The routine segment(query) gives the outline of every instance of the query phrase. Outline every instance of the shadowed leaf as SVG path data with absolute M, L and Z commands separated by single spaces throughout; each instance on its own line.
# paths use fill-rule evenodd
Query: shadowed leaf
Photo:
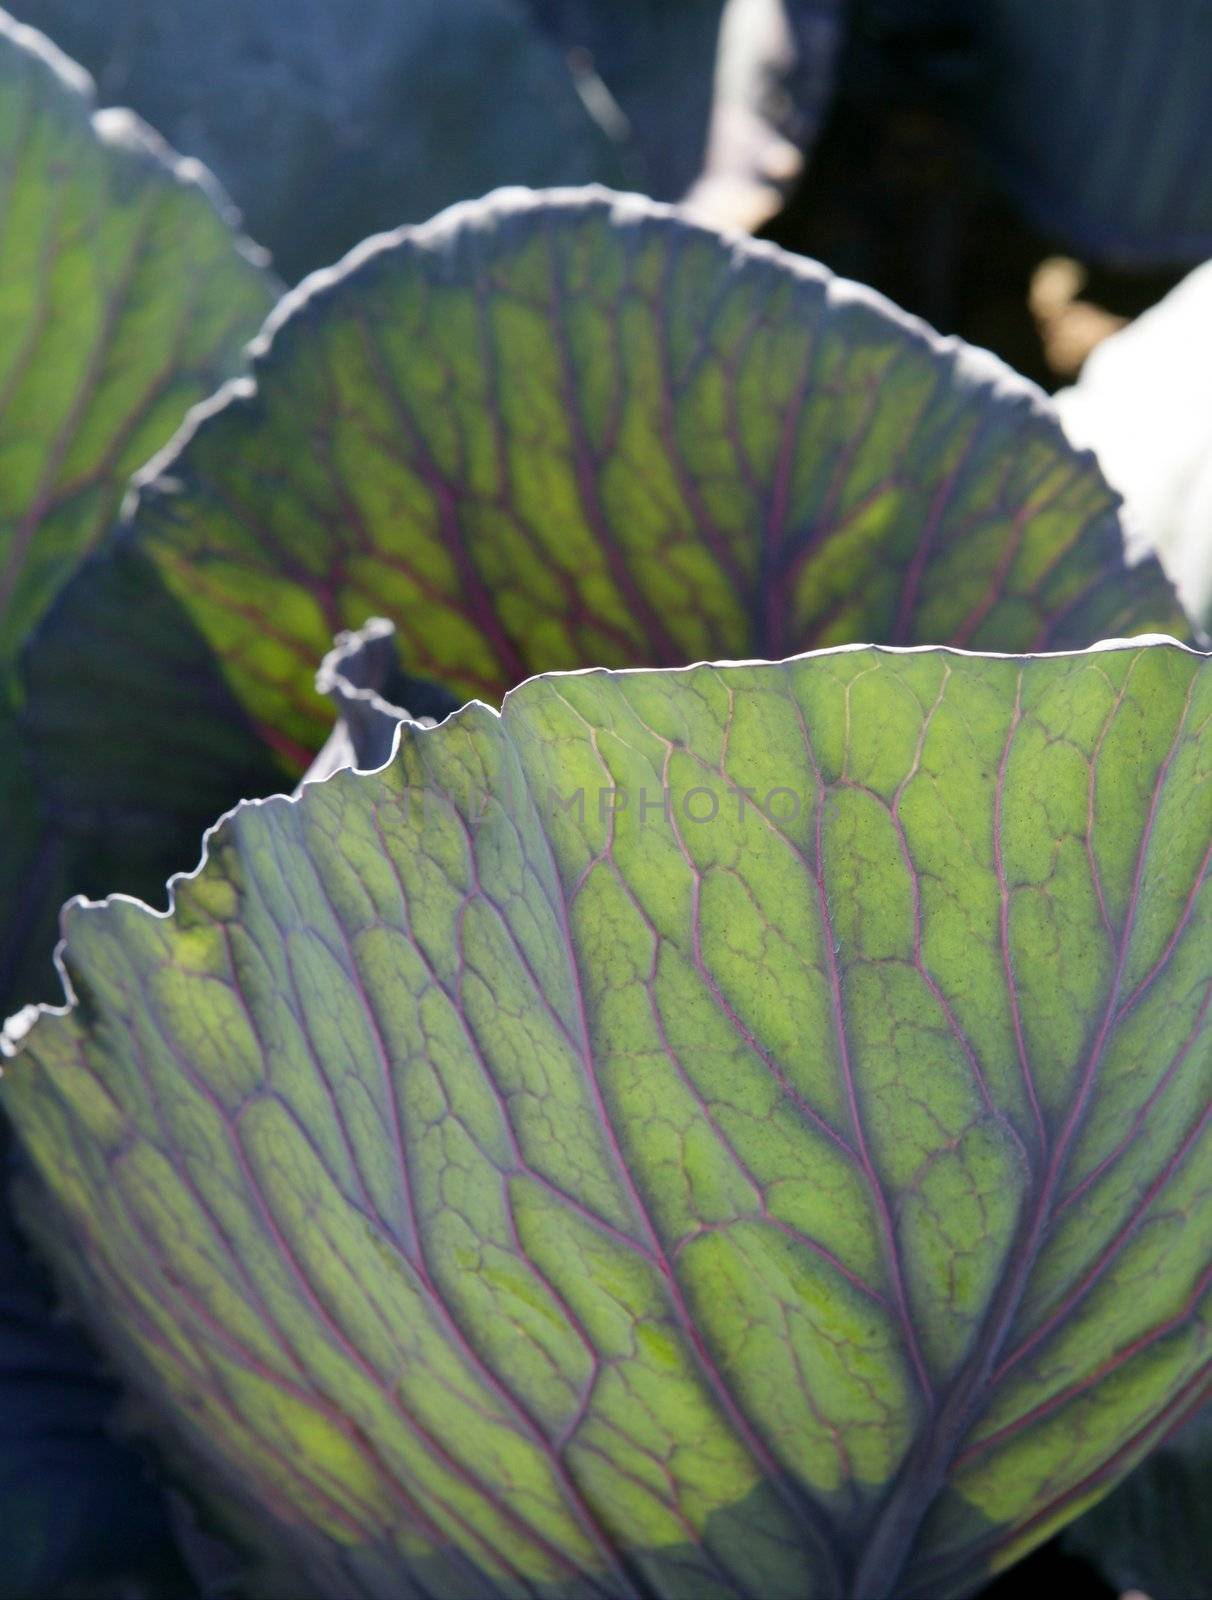
M 153 1580 L 164 1600 L 186 1595 L 189 1586 L 175 1556 L 166 1514 L 138 1455 L 109 1431 L 119 1402 L 116 1387 L 100 1374 L 95 1357 L 75 1329 L 54 1315 L 54 1295 L 15 1226 L 8 1199 L 13 1163 L 7 1122 L 0 1124 L 0 1377 L 0 1524 L 3 1558 L 0 1562 L 0 1600 L 66 1600 L 117 1593 L 143 1594 L 135 1580 Z
M 77 1003 L 15 1032 L 3 1096 L 62 1219 L 63 1261 L 126 1370 L 333 1594 L 932 1600 L 965 1593 L 1100 1495 L 1208 1391 L 1212 929 L 1212 671 L 1206 658 L 1160 642 L 1034 659 L 856 648 L 781 663 L 545 677 L 428 730 L 406 724 L 391 762 L 234 812 L 165 917 L 125 900 L 68 909 L 66 961 Z
M 632 177 L 638 188 L 659 199 L 679 198 L 700 174 L 706 154 L 722 14 L 727 0 L 522 0 L 535 22 L 582 70 L 590 69 L 605 87 L 625 121 L 626 134 L 635 147 L 639 170 Z
M 842 0 L 525 0 L 540 25 L 567 50 L 573 65 L 591 69 L 606 86 L 625 122 L 633 157 L 632 182 L 659 200 L 687 196 L 692 213 L 711 224 L 752 229 L 771 217 L 801 169 L 803 149 L 811 143 L 831 95 L 834 59 L 844 30 Z
M 343 0 L 279 0 L 259 5 L 240 0 L 118 0 L 100 7 L 71 0 L 24 0 L 21 11 L 94 71 L 108 100 L 132 105 L 171 140 L 217 172 L 288 280 L 328 265 L 366 235 L 428 217 L 444 207 L 502 185 L 632 181 L 620 134 L 601 125 L 559 49 L 538 31 L 522 0 Z M 711 59 L 706 60 L 703 93 L 711 93 Z
M 1066 1536 L 1067 1545 L 1098 1565 L 1120 1589 L 1142 1591 L 1159 1600 L 1212 1600 L 1212 1532 L 1207 1511 L 1212 1501 L 1212 1409 L 1206 1409 L 1175 1436 L 1166 1442 L 1112 1495 L 1076 1523 Z
M 1206 64 L 1212 56 L 1212 7 L 1204 0 L 971 0 L 864 0 L 865 20 L 886 37 L 914 50 L 914 65 L 955 101 L 981 138 L 1004 183 L 1036 225 L 1084 256 L 1126 269 L 1198 264 L 1212 254 L 1212 173 L 1206 155 L 1212 136 L 1212 89 Z
M 1009 183 L 1042 226 L 1098 258 L 1136 266 L 1200 262 L 1212 253 L 1212 171 L 1206 158 L 1212 135 L 1212 88 L 1207 65 L 1212 56 L 1212 7 L 1204 0 L 1122 0 L 1110 6 L 1083 0 L 1051 0 L 1043 7 L 1026 0 L 977 0 L 966 8 L 987 69 L 980 111 L 993 151 Z

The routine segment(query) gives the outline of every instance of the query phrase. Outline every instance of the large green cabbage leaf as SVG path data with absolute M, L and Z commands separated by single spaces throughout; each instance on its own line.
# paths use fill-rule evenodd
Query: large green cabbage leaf
M 127 525 L 63 597 L 28 655 L 29 735 L 42 777 L 48 829 L 79 862 L 71 888 L 97 894 L 123 888 L 158 899 L 166 876 L 193 858 L 202 829 L 237 801 L 295 781 L 327 734 L 331 713 L 312 683 L 333 633 L 380 613 L 395 622 L 404 668 L 459 695 L 499 695 L 533 671 L 585 666 L 681 665 L 698 657 L 770 655 L 855 639 L 1028 651 L 1184 624 L 1156 562 L 1127 566 L 1112 497 L 1092 460 L 1068 446 L 1042 396 L 990 356 L 938 338 L 876 296 L 771 247 L 714 235 L 653 204 L 591 190 L 532 196 L 513 191 L 371 244 L 285 301 L 269 323 L 253 372 L 204 408 L 146 476 Z
M 121 897 L 67 911 L 68 1007 L 17 1023 L 3 1096 L 46 1186 L 61 1260 L 135 1384 L 332 1595 L 937 1599 L 966 1592 L 1101 1494 L 1210 1389 L 1212 1153 L 1212 670 L 1207 659 L 1165 641 L 1030 658 L 852 648 L 782 662 L 540 677 L 509 695 L 500 714 L 474 703 L 432 730 L 407 725 L 386 768 L 305 785 L 299 798 L 244 805 L 218 826 L 167 916 Z

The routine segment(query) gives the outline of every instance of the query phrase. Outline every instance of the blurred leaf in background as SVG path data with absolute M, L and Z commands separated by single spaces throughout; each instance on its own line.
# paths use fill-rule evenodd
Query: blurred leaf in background
M 1212 254 L 1212 166 L 1206 158 L 1212 134 L 1212 2 L 1206 0 L 955 0 L 855 0 L 856 27 L 884 45 L 958 107 L 976 131 L 997 174 L 1037 227 L 1093 259 L 1134 268 L 1194 263 Z
M 1209 0 L 979 0 L 967 0 L 962 9 L 972 30 L 983 69 L 972 111 L 1000 175 L 1037 225 L 1093 258 L 1128 267 L 1192 264 L 1212 254 L 1212 4 Z
M 726 0 L 521 0 L 545 36 L 557 44 L 579 71 L 590 70 L 601 81 L 623 118 L 625 131 L 636 151 L 630 179 L 636 188 L 657 198 L 676 199 L 698 176 L 705 156 L 721 20 Z
M 686 197 L 695 217 L 718 226 L 753 229 L 773 214 L 797 177 L 831 97 L 836 54 L 845 28 L 845 0 L 525 0 L 542 27 L 568 51 L 571 62 L 592 66 L 623 114 L 634 152 L 630 178 L 643 193 L 667 201 Z
M 77 0 L 18 0 L 19 15 L 45 30 L 96 75 L 105 101 L 132 105 L 180 148 L 211 166 L 244 210 L 251 233 L 271 248 L 277 269 L 289 280 L 332 262 L 367 235 L 424 219 L 450 204 L 511 183 L 539 187 L 597 181 L 674 200 L 686 192 L 703 171 L 711 126 L 712 162 L 743 175 L 770 167 L 758 186 L 775 195 L 799 169 L 799 155 L 826 103 L 842 0 L 708 0 L 281 0 L 260 6 L 232 0 L 117 0 L 113 6 L 81 6 Z M 729 113 L 711 121 L 716 82 L 721 82 Z M 725 9 L 727 61 L 717 62 Z
M 1065 1536 L 1065 1545 L 1101 1568 L 1120 1589 L 1143 1591 L 1154 1600 L 1212 1600 L 1212 1404 L 1164 1444 L 1107 1499 L 1072 1526 Z
M 776 214 L 800 174 L 832 97 L 837 56 L 844 32 L 844 0 L 729 0 L 723 12 L 712 103 L 701 172 L 685 196 L 686 210 L 697 219 L 717 226 L 755 230 Z
M 521 0 L 280 0 L 258 5 L 239 0 L 120 0 L 109 6 L 81 6 L 77 0 L 23 0 L 18 13 L 46 31 L 95 75 L 106 102 L 132 105 L 180 149 L 205 161 L 240 205 L 251 233 L 272 251 L 276 268 L 288 281 L 331 262 L 366 236 L 403 222 L 421 220 L 453 202 L 511 182 L 534 185 L 626 181 L 622 128 L 602 114 L 601 100 L 579 86 L 557 46 L 537 31 Z
M 1173 288 L 1182 273 L 1212 253 L 1212 169 L 1205 158 L 1212 136 L 1212 0 L 897 0 L 855 0 L 848 8 L 830 112 L 820 131 L 807 177 L 771 231 L 780 242 L 878 288 L 943 330 L 994 349 L 1017 368 L 1048 387 L 1075 374 L 1081 358 L 1118 319 L 1137 316 Z M 1026 298 L 1038 267 L 1058 254 L 1075 258 L 1087 290 L 1062 324 L 1038 327 Z

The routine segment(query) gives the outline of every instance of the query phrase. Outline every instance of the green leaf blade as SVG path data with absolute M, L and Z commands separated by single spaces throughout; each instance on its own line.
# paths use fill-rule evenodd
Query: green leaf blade
M 473 1568 L 485 1593 L 813 1595 L 963 1593 L 1113 1483 L 1207 1386 L 1209 1061 L 1207 662 L 1170 643 L 1033 659 L 854 648 L 781 663 L 539 678 L 509 696 L 501 715 L 471 705 L 434 730 L 405 727 L 391 763 L 232 814 L 165 919 L 122 899 L 69 911 L 66 959 L 78 1005 L 37 1022 L 7 1074 L 6 1099 L 55 1201 L 90 1246 L 84 1267 L 114 1346 L 192 1441 L 268 1511 L 280 1538 L 384 1575 L 372 1594 Z

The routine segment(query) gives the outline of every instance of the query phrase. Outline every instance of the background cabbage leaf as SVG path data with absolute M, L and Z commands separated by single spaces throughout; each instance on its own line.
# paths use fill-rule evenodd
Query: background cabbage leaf
M 74 0 L 20 0 L 18 10 L 92 70 L 109 100 L 132 105 L 171 140 L 215 170 L 288 280 L 327 265 L 368 234 L 425 218 L 454 202 L 511 182 L 536 186 L 629 178 L 624 129 L 594 114 L 592 92 L 583 93 L 562 52 L 537 29 L 522 0 L 278 0 L 263 6 L 231 0 L 121 0 L 113 6 L 81 6 Z
M 1212 53 L 1212 7 L 1205 0 L 922 0 L 855 0 L 855 29 L 891 52 L 927 90 L 934 106 L 960 113 L 1003 185 L 1037 229 L 1084 257 L 1128 272 L 1197 263 L 1212 255 L 1212 174 L 1205 156 L 1212 136 L 1212 90 L 1206 65 Z M 860 77 L 841 86 L 861 99 L 866 86 Z
M 35 771 L 31 770 L 19 727 L 23 701 L 15 670 L 21 644 L 66 581 L 113 522 L 129 475 L 167 441 L 189 408 L 239 367 L 242 350 L 274 301 L 273 286 L 253 248 L 234 234 L 228 204 L 196 163 L 181 161 L 127 112 L 94 112 L 92 86 L 84 74 L 41 37 L 0 13 L 0 229 L 0 640 L 0 731 L 4 753 L 0 790 L 0 1000 L 12 993 L 29 950 L 43 967 L 67 870 L 56 842 L 39 829 Z
M 65 0 L 14 0 L 21 15 L 48 32 L 95 73 L 107 98 L 129 104 L 220 175 L 289 279 L 328 264 L 368 234 L 412 222 L 504 184 L 614 183 L 674 201 L 692 187 L 709 157 L 713 172 L 730 180 L 711 189 L 713 219 L 762 221 L 799 170 L 799 148 L 809 143 L 828 100 L 834 55 L 842 30 L 840 0 L 644 0 L 353 0 L 284 0 L 252 7 L 235 0 L 121 0 L 102 9 Z
M 695 215 L 718 226 L 757 227 L 778 210 L 785 192 L 800 175 L 803 152 L 810 148 L 832 94 L 835 61 L 846 28 L 843 0 L 525 0 L 540 26 L 562 45 L 572 62 L 593 70 L 610 93 L 625 123 L 632 160 L 628 178 L 640 191 L 660 199 L 686 198 Z
M 1208 1600 L 1212 1593 L 1212 1534 L 1206 1512 L 1212 1497 L 1212 1409 L 1210 1405 L 1165 1443 L 1117 1490 L 1066 1533 L 1066 1544 L 1101 1568 L 1121 1591 L 1137 1590 L 1156 1597 L 1181 1596 L 1186 1600 Z
M 1140 540 L 1158 553 L 1191 619 L 1207 635 L 1212 629 L 1212 263 L 1205 263 L 1127 327 L 1105 339 L 1084 364 L 1078 383 L 1056 395 L 1057 410 L 1074 444 L 1094 449 L 1109 481 L 1125 496 L 1124 518 L 1138 530 Z
M 395 623 L 403 669 L 458 696 L 496 697 L 532 672 L 583 666 L 680 665 L 693 658 L 770 656 L 841 641 L 940 642 L 1006 650 L 1051 649 L 1152 629 L 1180 632 L 1184 620 L 1155 561 L 1127 564 L 1113 498 L 1090 458 L 1069 447 L 1042 395 L 990 356 L 938 337 L 876 296 L 771 247 L 709 233 L 656 204 L 590 190 L 532 196 L 513 191 L 371 243 L 282 303 L 256 349 L 253 381 L 239 381 L 205 407 L 145 475 L 128 522 L 61 600 L 27 656 L 31 741 L 55 829 L 88 840 L 89 892 L 125 889 L 159 900 L 166 875 L 194 857 L 200 831 L 237 800 L 295 782 L 328 733 L 331 712 L 312 681 L 333 634 L 378 613 Z
M 1052 0 L 1044 7 L 1027 0 L 975 0 L 963 8 L 976 36 L 983 66 L 978 117 L 1003 176 L 1039 226 L 1099 259 L 1137 267 L 1201 261 L 1212 254 L 1212 174 L 1206 156 L 1212 136 L 1212 89 L 1206 64 L 1212 56 L 1212 6 L 1202 0 Z
M 321 1592 L 366 1595 L 735 1596 L 921 1600 L 966 1593 L 1101 1494 L 1209 1392 L 1212 946 L 1212 672 L 1207 658 L 1161 642 L 1032 659 L 854 648 L 771 664 L 546 676 L 429 730 L 405 725 L 392 761 L 234 812 L 163 916 L 123 897 L 67 911 L 68 1007 L 14 1027 L 3 1097 L 48 1191 L 61 1263 L 136 1386 L 308 1567 Z
M 636 187 L 655 198 L 674 199 L 684 192 L 700 173 L 706 151 L 721 22 L 728 0 L 561 0 L 522 0 L 538 28 L 577 63 L 592 70 L 608 92 L 636 149 L 638 170 L 633 174 Z
M 754 230 L 776 215 L 799 178 L 833 95 L 836 65 L 845 34 L 843 0 L 729 0 L 722 11 L 710 113 L 700 171 L 684 196 L 683 207 L 698 220 L 718 226 Z

